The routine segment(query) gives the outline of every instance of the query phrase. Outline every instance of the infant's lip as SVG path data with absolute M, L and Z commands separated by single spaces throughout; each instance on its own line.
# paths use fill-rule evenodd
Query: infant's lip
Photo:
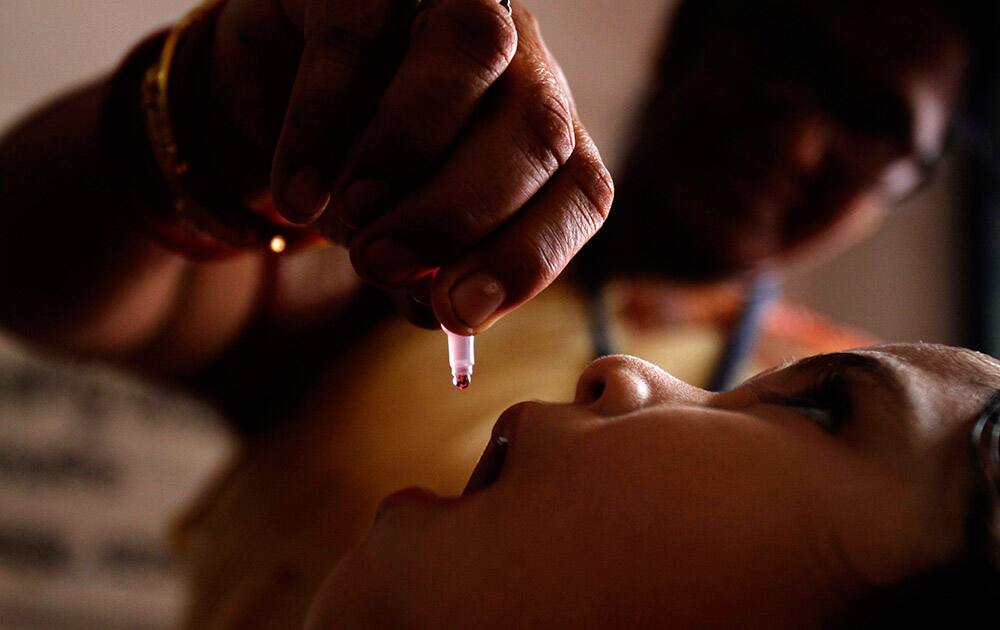
M 376 510 L 375 519 L 376 521 L 386 512 L 399 505 L 406 503 L 440 501 L 442 498 L 429 489 L 417 486 L 411 486 L 395 492 L 383 498 L 380 502 Z
M 516 432 L 518 422 L 524 410 L 525 403 L 520 403 L 507 409 L 500 417 L 494 426 L 491 437 L 468 481 L 462 496 L 470 495 L 491 485 L 499 478 L 507 457 L 511 442 Z
M 483 489 L 495 482 L 499 477 L 505 461 L 509 444 L 506 439 L 493 437 L 487 445 L 468 481 L 461 496 L 466 496 Z

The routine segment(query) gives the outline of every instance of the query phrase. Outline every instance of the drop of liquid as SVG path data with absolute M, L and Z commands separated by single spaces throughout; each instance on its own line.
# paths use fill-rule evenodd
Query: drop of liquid
M 458 389 L 463 390 L 467 389 L 471 383 L 471 378 L 467 375 L 461 375 L 453 377 L 453 383 Z

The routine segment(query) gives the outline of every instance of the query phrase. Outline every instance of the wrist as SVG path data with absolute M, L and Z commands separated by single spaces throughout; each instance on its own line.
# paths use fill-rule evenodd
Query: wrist
M 219 256 L 244 250 L 269 250 L 280 254 L 293 245 L 316 242 L 314 235 L 302 229 L 294 228 L 272 216 L 252 211 L 243 200 L 227 186 L 221 173 L 225 159 L 215 159 L 207 150 L 199 122 L 205 80 L 201 62 L 211 44 L 213 30 L 220 11 L 227 5 L 221 0 L 209 0 L 188 13 L 170 32 L 157 59 L 146 72 L 142 92 L 142 105 L 150 147 L 169 190 L 169 203 L 160 208 L 161 213 L 151 217 L 153 227 L 167 246 L 194 257 L 205 242 L 216 242 Z
M 233 1 L 225 3 L 215 20 L 208 41 L 195 64 L 197 92 L 192 95 L 198 102 L 195 120 L 205 153 L 216 167 L 219 180 L 231 193 L 257 212 L 272 216 L 270 185 L 271 166 L 301 53 L 301 36 L 280 9 L 268 8 L 270 4 Z
M 256 207 L 267 194 L 271 151 L 261 147 L 252 137 L 252 128 L 241 120 L 237 92 L 240 88 L 233 76 L 232 67 L 238 62 L 228 44 L 228 30 L 222 20 L 229 7 L 228 3 L 214 22 L 202 45 L 191 53 L 193 60 L 179 98 L 187 99 L 193 104 L 191 122 L 203 156 L 213 167 L 213 174 L 218 186 L 233 198 L 241 200 L 249 207 Z
M 109 192 L 116 197 L 117 205 L 124 210 L 123 216 L 138 229 L 150 233 L 147 217 L 164 212 L 153 207 L 165 205 L 171 193 L 160 175 L 146 131 L 146 125 L 139 99 L 146 71 L 157 60 L 169 30 L 163 29 L 148 36 L 130 50 L 108 79 L 104 89 L 98 123 L 102 178 Z

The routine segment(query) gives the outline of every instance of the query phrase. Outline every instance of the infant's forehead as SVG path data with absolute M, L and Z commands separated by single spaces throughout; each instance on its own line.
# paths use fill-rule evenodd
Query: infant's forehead
M 858 352 L 875 356 L 887 360 L 892 363 L 898 362 L 903 367 L 918 371 L 923 377 L 995 388 L 1000 388 L 1000 361 L 985 354 L 966 349 L 936 344 L 921 343 L 911 344 L 890 344 L 864 349 Z
M 857 351 L 890 366 L 893 371 L 902 376 L 903 392 L 908 400 L 914 421 L 923 424 L 928 422 L 934 426 L 951 426 L 954 421 L 961 423 L 979 413 L 1000 387 L 1000 362 L 990 356 L 966 349 L 933 344 L 920 343 L 878 346 Z

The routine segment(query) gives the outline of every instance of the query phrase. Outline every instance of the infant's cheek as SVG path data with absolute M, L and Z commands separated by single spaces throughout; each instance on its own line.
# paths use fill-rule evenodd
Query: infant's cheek
M 907 499 L 908 489 L 903 483 L 887 479 L 859 481 L 846 480 L 841 485 L 846 492 L 834 493 L 838 500 L 832 507 L 835 511 L 832 518 L 834 525 L 832 544 L 839 546 L 841 566 L 837 567 L 844 576 L 851 576 L 869 586 L 891 586 L 906 577 L 929 567 L 928 554 L 921 535 L 928 516 L 918 513 Z
M 333 628 L 382 628 L 405 627 L 408 619 L 415 619 L 409 610 L 415 593 L 406 588 L 408 580 L 402 578 L 397 569 L 403 565 L 384 554 L 384 545 L 372 545 L 370 541 L 355 548 L 343 558 L 321 588 L 311 606 L 306 630 L 329 630 Z

